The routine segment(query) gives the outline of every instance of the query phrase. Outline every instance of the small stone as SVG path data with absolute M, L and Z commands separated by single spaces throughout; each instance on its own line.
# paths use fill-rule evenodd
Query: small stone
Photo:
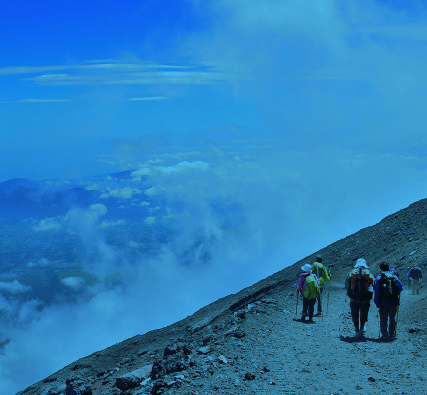
M 253 380 L 255 379 L 255 375 L 249 372 L 245 373 L 245 379 L 248 380 Z
M 207 354 L 211 351 L 211 347 L 207 346 L 203 346 L 205 347 L 202 347 L 197 350 L 198 354 L 203 354 L 203 355 Z
M 227 364 L 228 362 L 228 360 L 222 355 L 220 355 L 217 359 L 217 361 L 221 364 Z

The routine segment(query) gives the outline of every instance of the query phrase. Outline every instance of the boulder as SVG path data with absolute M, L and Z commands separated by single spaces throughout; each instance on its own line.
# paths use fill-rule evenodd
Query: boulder
M 66 382 L 65 395 L 92 395 L 92 389 L 89 384 L 85 383 L 85 382 L 81 376 L 72 376 L 66 380 Z
M 147 365 L 143 367 L 116 378 L 115 386 L 119 389 L 123 391 L 137 387 L 143 380 L 149 376 L 152 369 L 153 365 Z

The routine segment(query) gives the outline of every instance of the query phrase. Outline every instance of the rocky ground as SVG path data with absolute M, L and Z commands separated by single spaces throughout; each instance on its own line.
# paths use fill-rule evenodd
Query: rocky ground
M 343 288 L 344 279 L 358 257 L 364 257 L 375 275 L 381 262 L 393 263 L 405 276 L 407 267 L 415 262 L 422 268 L 427 249 L 427 201 L 423 200 L 385 219 L 378 224 L 339 241 L 287 268 L 234 295 L 230 295 L 198 311 L 194 315 L 163 329 L 139 335 L 75 362 L 49 377 L 19 393 L 31 395 L 150 394 L 303 394 L 307 393 L 328 394 L 402 394 L 425 393 L 427 374 L 425 364 L 427 354 L 426 303 L 426 288 L 422 288 L 420 295 L 413 295 L 406 289 L 403 293 L 398 318 L 397 341 L 380 341 L 378 310 L 372 302 L 365 338 L 355 338 L 349 311 L 349 303 Z M 323 294 L 325 309 L 323 317 L 316 317 L 313 324 L 298 322 L 302 305 L 296 305 L 295 287 L 302 264 L 313 262 L 316 253 L 322 254 L 325 263 L 332 265 L 332 279 L 330 289 Z

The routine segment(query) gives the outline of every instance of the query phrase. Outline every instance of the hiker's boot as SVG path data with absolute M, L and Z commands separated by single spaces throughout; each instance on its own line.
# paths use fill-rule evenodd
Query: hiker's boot
M 360 330 L 358 325 L 355 325 L 355 335 L 358 336 L 360 335 Z
M 363 325 L 361 325 L 359 333 L 360 333 L 360 336 L 364 336 L 365 332 L 365 329 Z

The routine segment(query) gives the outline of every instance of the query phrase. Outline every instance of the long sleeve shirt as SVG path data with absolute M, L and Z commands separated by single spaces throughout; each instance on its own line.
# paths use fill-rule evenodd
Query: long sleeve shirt
M 379 275 L 375 280 L 375 290 L 374 303 L 375 303 L 377 307 L 381 307 L 394 306 L 399 305 L 399 299 L 396 300 L 398 301 L 386 301 L 381 299 L 379 288 L 380 278 L 381 280 L 381 275 Z M 394 275 L 389 272 L 385 272 L 381 273 L 384 274 L 388 277 L 393 277 L 397 280 L 398 286 L 400 293 L 404 288 L 404 287 L 401 281 Z

